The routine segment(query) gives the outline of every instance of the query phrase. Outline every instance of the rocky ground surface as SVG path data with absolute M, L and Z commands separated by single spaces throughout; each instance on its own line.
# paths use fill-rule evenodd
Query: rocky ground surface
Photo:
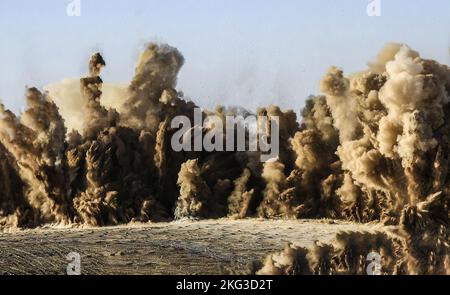
M 235 273 L 244 272 L 255 261 L 262 261 L 267 254 L 280 251 L 289 242 L 304 246 L 310 246 L 314 241 L 331 242 L 336 232 L 350 230 L 375 230 L 379 225 L 367 225 L 325 220 L 260 220 L 256 219 L 238 220 L 220 219 L 222 220 L 188 221 L 180 221 L 168 223 L 135 224 L 123 226 L 95 228 L 69 228 L 51 227 L 0 233 L 0 274 L 65 274 L 68 262 L 66 256 L 71 252 L 78 252 L 81 257 L 81 274 L 220 274 L 226 271 Z

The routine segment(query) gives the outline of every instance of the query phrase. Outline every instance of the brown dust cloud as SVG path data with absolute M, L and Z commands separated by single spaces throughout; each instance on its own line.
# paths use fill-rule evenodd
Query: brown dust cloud
M 418 52 L 402 44 L 387 44 L 364 71 L 346 75 L 340 68 L 331 67 L 320 82 L 321 95 L 309 97 L 299 119 L 294 110 L 283 110 L 274 105 L 250 111 L 237 107 L 218 106 L 214 111 L 203 110 L 203 116 L 214 114 L 224 119 L 228 115 L 252 114 L 279 117 L 279 158 L 262 164 L 259 152 L 240 152 L 172 151 L 171 138 L 175 132 L 170 123 L 175 116 L 183 115 L 192 119 L 196 105 L 176 89 L 177 75 L 184 62 L 183 54 L 169 45 L 152 43 L 141 53 L 131 82 L 125 86 L 103 83 L 100 72 L 107 63 L 98 52 L 89 60 L 89 74 L 78 80 L 68 80 L 50 85 L 46 91 L 30 88 L 26 92 L 27 109 L 18 116 L 0 105 L 0 229 L 40 227 L 44 225 L 107 226 L 139 222 L 155 222 L 181 219 L 252 218 L 281 219 L 327 219 L 386 225 L 386 230 L 371 232 L 352 231 L 338 233 L 332 244 L 315 243 L 310 249 L 288 245 L 283 251 L 268 256 L 256 274 L 365 274 L 366 255 L 374 250 L 383 257 L 382 274 L 450 274 L 449 234 L 450 165 L 450 67 L 421 57 Z M 207 127 L 193 126 L 207 133 Z

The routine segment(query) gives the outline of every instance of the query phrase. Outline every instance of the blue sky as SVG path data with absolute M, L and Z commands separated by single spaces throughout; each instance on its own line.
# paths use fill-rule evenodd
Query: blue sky
M 450 32 L 450 0 L 381 0 L 381 17 L 369 17 L 365 11 L 370 0 L 312 0 L 306 1 L 282 0 L 149 0 L 81 0 L 81 17 L 68 17 L 65 9 L 72 0 L 0 0 L 0 99 L 10 108 L 16 111 L 23 107 L 25 85 L 42 87 L 52 82 L 85 74 L 90 54 L 100 50 L 108 63 L 102 75 L 106 82 L 127 82 L 132 77 L 138 54 L 149 41 L 165 42 L 178 48 L 187 59 L 179 77 L 178 88 L 202 106 L 210 108 L 219 103 L 227 105 L 242 105 L 250 109 L 273 103 L 299 110 L 308 95 L 317 93 L 320 79 L 331 64 L 342 67 L 346 73 L 365 69 L 367 63 L 385 43 L 392 41 L 407 43 L 425 57 L 449 64 Z

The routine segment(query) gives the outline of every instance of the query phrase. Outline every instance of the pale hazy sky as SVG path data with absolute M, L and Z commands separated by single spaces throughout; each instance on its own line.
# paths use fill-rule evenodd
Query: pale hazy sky
M 16 111 L 24 104 L 23 96 L 26 85 L 40 87 L 67 78 L 79 77 L 85 74 L 90 53 L 100 51 L 108 63 L 102 76 L 106 82 L 127 82 L 132 77 L 138 54 L 149 40 L 165 42 L 178 48 L 187 59 L 179 77 L 178 88 L 200 105 L 210 108 L 215 104 L 240 105 L 250 108 L 273 103 L 299 110 L 307 96 L 318 92 L 319 81 L 329 66 L 336 65 L 343 68 L 346 73 L 365 69 L 367 63 L 385 43 L 392 41 L 407 43 L 426 57 L 449 65 L 450 29 L 450 0 L 381 0 L 381 17 L 369 17 L 365 11 L 370 0 L 311 0 L 307 1 L 281 0 L 126 0 L 81 0 L 81 17 L 68 17 L 65 11 L 70 0 L 0 0 L 0 99 L 10 108 Z

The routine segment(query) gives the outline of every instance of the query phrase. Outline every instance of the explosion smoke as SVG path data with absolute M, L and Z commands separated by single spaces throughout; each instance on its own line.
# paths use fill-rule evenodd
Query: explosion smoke
M 293 110 L 282 111 L 277 105 L 259 109 L 257 114 L 279 117 L 280 137 L 279 156 L 276 161 L 260 164 L 258 152 L 175 152 L 170 148 L 171 137 L 176 132 L 169 124 L 178 114 L 193 119 L 195 104 L 186 100 L 176 89 L 177 75 L 185 60 L 178 50 L 167 45 L 150 44 L 139 58 L 134 77 L 127 88 L 103 83 L 100 74 L 106 63 L 98 52 L 89 61 L 89 75 L 77 81 L 69 80 L 50 85 L 43 94 L 34 87 L 27 90 L 27 110 L 18 117 L 1 106 L 0 111 L 0 228 L 33 227 L 49 223 L 102 225 L 112 225 L 134 221 L 155 221 L 182 218 L 258 217 L 271 218 L 330 218 L 361 222 L 376 222 L 396 226 L 392 232 L 357 233 L 352 232 L 339 234 L 332 245 L 317 244 L 311 249 L 289 246 L 282 254 L 270 256 L 260 273 L 295 274 L 364 273 L 364 255 L 376 250 L 385 257 L 383 273 L 449 273 L 449 199 L 450 67 L 421 58 L 418 53 L 401 44 L 388 44 L 365 71 L 346 77 L 341 69 L 332 66 L 320 84 L 323 95 L 310 97 L 303 111 L 300 125 Z M 213 113 L 223 120 L 226 114 L 249 113 L 245 110 L 219 108 L 214 112 L 204 112 L 203 116 Z M 201 134 L 209 131 L 201 126 L 194 126 Z

